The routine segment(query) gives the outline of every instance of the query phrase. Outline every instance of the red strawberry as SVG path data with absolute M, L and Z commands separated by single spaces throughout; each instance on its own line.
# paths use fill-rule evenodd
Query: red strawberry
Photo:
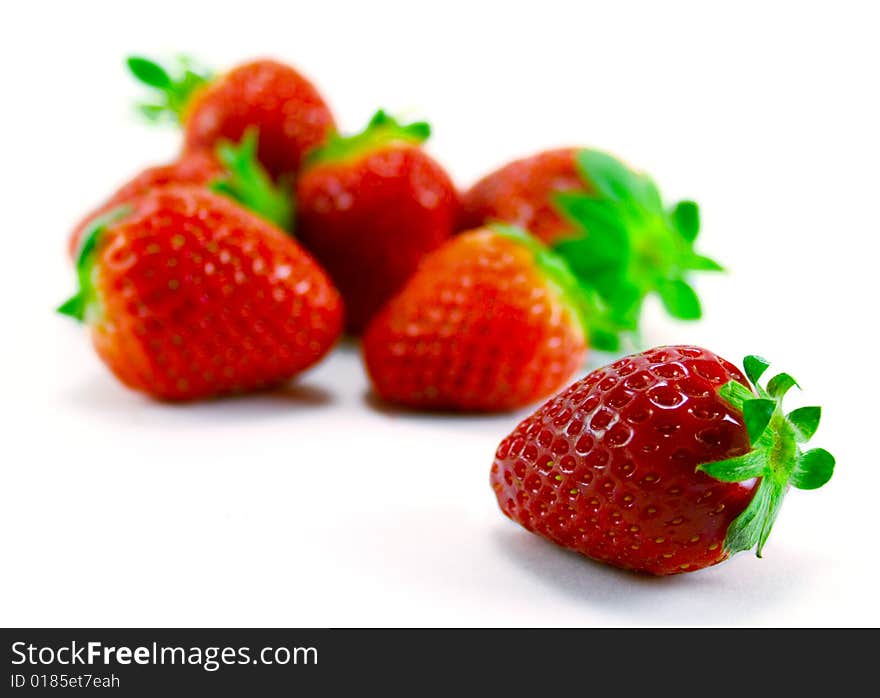
M 559 389 L 582 364 L 586 347 L 574 282 L 566 267 L 535 239 L 516 229 L 500 226 L 472 231 L 454 238 L 425 258 L 420 268 L 368 327 L 363 340 L 364 359 L 376 393 L 384 400 L 416 408 L 488 411 L 507 410 L 525 406 Z
M 196 151 L 184 154 L 176 162 L 146 169 L 123 185 L 103 204 L 83 219 L 74 229 L 69 239 L 68 250 L 71 258 L 76 259 L 83 235 L 93 220 L 153 189 L 173 185 L 189 184 L 205 186 L 230 196 L 273 223 L 285 229 L 290 228 L 292 215 L 289 194 L 274 187 L 256 161 L 257 135 L 255 130 L 247 131 L 239 147 L 222 140 L 218 145 L 216 155 L 206 151 Z
M 248 128 L 257 127 L 260 136 L 259 159 L 274 178 L 296 174 L 305 154 L 323 142 L 335 126 L 331 111 L 313 84 L 290 66 L 268 59 L 257 60 L 240 65 L 220 77 L 210 78 L 195 71 L 184 61 L 175 77 L 158 64 L 140 57 L 131 57 L 128 61 L 129 68 L 140 81 L 157 90 L 160 101 L 140 106 L 143 112 L 154 119 L 170 113 L 185 127 L 185 150 L 213 149 L 220 139 L 238 142 Z
M 590 149 L 562 149 L 543 152 L 511 163 L 482 179 L 463 195 L 460 226 L 465 229 L 495 220 L 523 226 L 565 258 L 582 285 L 600 296 L 606 330 L 590 337 L 596 348 L 618 350 L 620 335 L 636 331 L 645 297 L 657 292 L 670 314 L 681 319 L 697 319 L 702 313 L 698 297 L 687 281 L 692 270 L 721 270 L 716 262 L 693 251 L 700 223 L 697 204 L 685 200 L 667 210 L 654 183 L 647 175 L 634 171 L 609 155 Z
M 815 434 L 820 414 L 819 407 L 803 407 L 786 414 L 782 410 L 783 395 L 796 383 L 788 374 L 778 374 L 763 387 L 757 384 L 768 363 L 751 355 L 743 363 L 756 392 L 735 366 L 705 349 L 689 346 L 669 346 L 626 357 L 579 380 L 526 418 L 499 446 L 491 472 L 491 482 L 502 510 L 512 520 L 560 545 L 615 566 L 660 575 L 691 571 L 721 562 L 731 554 L 756 547 L 759 556 L 789 485 L 808 490 L 822 486 L 832 475 L 835 459 L 823 448 L 802 452 L 798 446 Z
M 226 199 L 201 187 L 175 186 L 151 190 L 95 222 L 83 242 L 77 263 L 80 291 L 58 310 L 88 323 L 98 354 L 125 385 L 164 400 L 187 400 L 263 388 L 283 383 L 324 356 L 340 334 L 343 320 L 340 297 L 323 271 L 295 241 L 273 226 Z
M 82 237 L 94 219 L 154 188 L 176 184 L 184 184 L 207 185 L 222 176 L 225 170 L 212 154 L 206 151 L 188 153 L 173 163 L 148 168 L 124 184 L 99 207 L 81 220 L 74 229 L 69 238 L 68 249 L 71 258 L 76 258 Z
M 556 192 L 573 191 L 590 191 L 589 185 L 583 181 L 576 167 L 575 147 L 545 151 L 529 157 L 513 161 L 481 179 L 462 195 L 461 230 L 468 230 L 493 221 L 500 221 L 523 227 L 547 244 L 551 245 L 577 232 L 572 223 L 564 218 L 554 201 Z
M 349 332 L 359 333 L 387 300 L 398 291 L 415 270 L 424 255 L 442 244 L 453 232 L 458 204 L 455 187 L 443 168 L 418 147 L 431 133 L 428 124 L 421 122 L 403 126 L 380 110 L 362 133 L 347 138 L 335 137 L 309 159 L 297 184 L 297 235 L 327 269 L 345 299 Z

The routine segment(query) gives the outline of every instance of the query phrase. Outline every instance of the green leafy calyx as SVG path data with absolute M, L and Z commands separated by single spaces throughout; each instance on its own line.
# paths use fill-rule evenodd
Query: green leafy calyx
M 126 62 L 130 71 L 137 80 L 152 90 L 153 99 L 136 104 L 138 110 L 148 121 L 157 122 L 166 120 L 181 123 L 190 100 L 195 91 L 212 80 L 211 73 L 203 69 L 197 69 L 190 58 L 183 56 L 177 57 L 174 66 L 169 69 L 149 59 L 139 56 L 129 56 Z
M 78 283 L 78 291 L 57 308 L 57 312 L 71 317 L 81 322 L 92 323 L 100 316 L 100 301 L 94 283 L 95 264 L 98 245 L 107 228 L 128 215 L 131 209 L 127 206 L 121 206 L 94 219 L 84 233 L 81 239 L 75 263 Z
M 420 145 L 430 137 L 431 127 L 427 122 L 421 121 L 403 124 L 382 110 L 378 110 L 373 116 L 365 129 L 359 133 L 348 136 L 332 134 L 325 144 L 310 154 L 307 159 L 307 166 L 319 164 L 343 162 L 353 160 L 388 146 L 401 143 L 415 145 Z
M 211 189 L 231 198 L 283 230 L 292 231 L 294 217 L 293 202 L 288 181 L 282 180 L 275 185 L 257 158 L 258 144 L 258 131 L 256 127 L 249 127 L 238 145 L 222 139 L 216 147 L 216 156 L 227 172 L 224 176 L 211 183 Z
M 682 201 L 669 208 L 665 206 L 654 182 L 645 174 L 634 171 L 607 153 L 583 148 L 576 155 L 576 166 L 585 186 L 585 190 L 560 192 L 555 195 L 556 207 L 573 226 L 575 233 L 555 244 L 555 250 L 565 258 L 583 286 L 593 291 L 603 308 L 605 325 L 612 329 L 606 349 L 617 350 L 621 335 L 636 332 L 644 300 L 653 293 L 658 294 L 667 311 L 674 317 L 685 320 L 698 319 L 702 314 L 700 300 L 688 280 L 692 271 L 722 271 L 721 264 L 694 251 L 694 243 L 700 228 L 699 207 L 694 201 Z
M 697 469 L 721 481 L 739 482 L 753 478 L 760 478 L 755 494 L 747 507 L 731 524 L 726 535 L 725 547 L 731 554 L 756 547 L 759 558 L 789 486 L 801 489 L 815 489 L 825 484 L 833 474 L 835 460 L 828 451 L 820 448 L 804 451 L 799 447 L 814 435 L 818 427 L 821 411 L 819 407 L 801 407 L 786 414 L 782 407 L 784 395 L 798 383 L 787 373 L 776 374 L 763 387 L 759 382 L 769 365 L 769 361 L 750 354 L 744 361 L 744 370 L 755 392 L 735 380 L 725 384 L 719 391 L 721 397 L 742 414 L 752 448 L 746 454 L 729 459 L 700 465 Z

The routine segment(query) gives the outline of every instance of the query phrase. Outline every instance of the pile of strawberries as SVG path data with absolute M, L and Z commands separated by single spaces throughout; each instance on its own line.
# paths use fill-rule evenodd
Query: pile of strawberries
M 183 129 L 183 146 L 177 161 L 145 170 L 125 184 L 75 227 L 68 244 L 80 287 L 58 310 L 88 324 L 97 353 L 123 384 L 163 401 L 194 400 L 279 386 L 325 357 L 344 332 L 361 338 L 363 358 L 375 392 L 383 400 L 421 410 L 498 411 L 521 408 L 560 391 L 583 365 L 588 346 L 618 353 L 623 339 L 635 337 L 644 300 L 656 292 L 671 315 L 685 320 L 701 317 L 700 303 L 687 278 L 695 271 L 719 271 L 721 266 L 693 249 L 701 221 L 694 201 L 665 205 L 652 179 L 607 154 L 586 148 L 552 150 L 510 163 L 460 193 L 443 167 L 422 149 L 431 129 L 426 122 L 403 123 L 379 110 L 360 134 L 340 135 L 327 103 L 312 83 L 292 67 L 268 59 L 245 63 L 220 76 L 208 76 L 183 60 L 171 71 L 137 56 L 127 65 L 155 96 L 140 108 L 150 120 L 175 119 Z M 767 362 L 749 356 L 745 376 L 726 360 L 698 347 L 665 347 L 622 359 L 570 386 L 521 423 L 499 446 L 490 479 L 504 514 L 557 543 L 618 566 L 662 575 L 698 569 L 765 542 L 787 487 L 817 488 L 830 478 L 835 460 L 825 450 L 799 450 L 818 427 L 818 407 L 782 412 L 782 397 L 796 382 L 785 373 L 758 385 Z

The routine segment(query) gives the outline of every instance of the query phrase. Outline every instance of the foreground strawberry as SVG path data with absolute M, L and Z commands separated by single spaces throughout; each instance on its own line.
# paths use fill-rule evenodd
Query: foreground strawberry
M 343 320 L 341 300 L 322 269 L 285 233 L 220 195 L 195 186 L 172 186 L 152 190 L 94 221 L 83 241 L 77 262 L 80 290 L 58 310 L 89 324 L 98 354 L 125 385 L 164 400 L 188 400 L 264 388 L 283 383 L 324 356 L 340 334 Z
M 777 374 L 763 388 L 757 383 L 769 364 L 756 356 L 745 357 L 745 369 L 755 391 L 735 366 L 705 349 L 689 346 L 669 346 L 626 357 L 581 379 L 537 410 L 500 443 L 491 472 L 491 482 L 503 513 L 526 528 L 568 548 L 616 566 L 661 575 L 696 570 L 720 562 L 736 552 L 756 547 L 759 557 L 789 485 L 808 490 L 822 486 L 832 475 L 835 459 L 823 448 L 802 452 L 799 447 L 817 431 L 820 408 L 802 407 L 786 414 L 782 409 L 783 395 L 797 383 L 786 373 Z
M 239 145 L 224 141 L 219 142 L 214 153 L 207 151 L 196 151 L 184 154 L 175 162 L 146 169 L 124 184 L 99 207 L 81 220 L 70 234 L 67 251 L 73 260 L 77 257 L 82 238 L 93 220 L 126 203 L 154 189 L 175 185 L 198 185 L 210 188 L 226 195 L 285 230 L 292 226 L 292 210 L 289 192 L 273 185 L 256 160 L 257 134 L 255 130 L 248 130 Z
M 238 142 L 250 127 L 259 130 L 259 159 L 274 179 L 295 175 L 306 153 L 322 143 L 335 127 L 333 117 L 327 105 L 313 84 L 293 68 L 273 60 L 263 59 L 245 63 L 216 78 L 197 72 L 184 60 L 176 71 L 169 71 L 152 61 L 141 57 L 130 57 L 127 64 L 137 79 L 157 92 L 157 102 L 141 105 L 142 111 L 153 119 L 169 114 L 185 127 L 185 150 L 212 150 L 220 139 Z
M 364 359 L 375 391 L 381 399 L 415 408 L 484 411 L 510 410 L 535 402 L 563 386 L 583 363 L 586 347 L 577 288 L 566 266 L 535 239 L 517 229 L 499 226 L 471 231 L 455 238 L 426 257 L 418 271 L 367 328 L 363 342 Z
M 682 201 L 667 209 L 652 179 L 604 153 L 588 149 L 562 149 L 543 152 L 511 163 L 482 179 L 463 195 L 460 225 L 465 230 L 494 220 L 522 226 L 548 244 L 567 261 L 583 287 L 592 289 L 602 299 L 604 324 L 613 331 L 591 332 L 591 341 L 596 348 L 618 351 L 621 335 L 637 333 L 643 303 L 649 295 L 657 294 L 671 316 L 689 321 L 701 317 L 701 304 L 689 281 L 693 271 L 721 271 L 717 262 L 694 252 L 694 242 L 700 228 L 699 209 L 693 201 Z
M 412 274 L 423 257 L 450 237 L 454 229 L 458 203 L 456 189 L 443 168 L 419 147 L 430 135 L 429 125 L 423 122 L 403 125 L 379 110 L 363 132 L 349 137 L 334 137 L 309 159 L 297 183 L 297 236 L 327 269 L 345 299 L 348 331 L 359 334 L 372 317 Z

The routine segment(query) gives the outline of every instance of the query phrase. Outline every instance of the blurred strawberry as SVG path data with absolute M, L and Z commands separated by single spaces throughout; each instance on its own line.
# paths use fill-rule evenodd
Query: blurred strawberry
M 425 254 L 439 246 L 452 234 L 457 214 L 458 199 L 455 187 L 444 169 L 419 147 L 430 135 L 430 127 L 423 122 L 404 125 L 379 110 L 363 132 L 349 137 L 335 136 L 309 158 L 297 183 L 297 236 L 327 269 L 345 299 L 348 331 L 359 334 L 379 309 L 410 277 Z
M 286 231 L 292 226 L 292 206 L 289 193 L 271 182 L 256 160 L 257 132 L 252 129 L 247 131 L 239 146 L 221 140 L 216 147 L 216 155 L 206 151 L 195 151 L 184 154 L 175 162 L 146 169 L 123 185 L 99 207 L 83 218 L 70 235 L 67 251 L 72 259 L 76 258 L 83 235 L 93 220 L 125 203 L 154 189 L 171 185 L 188 184 L 205 186 L 228 196 Z
M 154 121 L 170 115 L 184 126 L 185 151 L 205 149 L 210 150 L 222 139 L 238 142 L 249 128 L 256 128 L 260 134 L 259 159 L 274 179 L 296 174 L 306 153 L 322 143 L 335 127 L 333 117 L 327 105 L 313 84 L 292 67 L 273 60 L 263 59 L 242 64 L 217 78 L 196 70 L 188 60 L 181 59 L 176 70 L 168 70 L 146 58 L 134 56 L 128 59 L 128 66 L 137 79 L 157 92 L 157 101 L 140 105 L 141 111 Z
M 577 169 L 575 147 L 545 151 L 529 157 L 513 161 L 481 179 L 462 195 L 462 211 L 459 226 L 461 230 L 469 230 L 493 221 L 499 221 L 522 227 L 550 246 L 575 232 L 575 226 L 564 217 L 553 199 L 558 192 L 573 191 L 590 191 L 590 185 L 582 179 Z
M 384 400 L 414 408 L 477 411 L 506 411 L 530 404 L 561 388 L 582 364 L 586 353 L 583 302 L 575 281 L 565 263 L 534 238 L 514 227 L 497 226 L 467 232 L 454 238 L 429 255 L 401 291 L 368 326 L 363 342 L 364 359 L 376 394 Z
M 224 197 L 202 187 L 177 185 L 152 189 L 93 221 L 80 246 L 76 265 L 80 290 L 58 310 L 88 324 L 96 350 L 115 375 L 128 386 L 163 400 L 189 400 L 270 387 L 285 382 L 323 357 L 341 334 L 343 315 L 341 299 L 324 272 L 303 248 L 282 231 Z
M 605 327 L 612 330 L 592 334 L 592 343 L 597 349 L 618 350 L 621 336 L 637 334 L 644 300 L 657 293 L 668 312 L 677 319 L 692 320 L 702 316 L 701 304 L 688 279 L 693 271 L 720 271 L 721 265 L 693 250 L 700 225 L 699 209 L 694 201 L 682 201 L 671 207 L 666 207 L 652 178 L 595 149 L 569 149 L 547 151 L 513 162 L 482 179 L 463 195 L 460 225 L 463 229 L 493 221 L 522 225 L 566 259 L 582 286 L 597 293 L 602 303 Z

